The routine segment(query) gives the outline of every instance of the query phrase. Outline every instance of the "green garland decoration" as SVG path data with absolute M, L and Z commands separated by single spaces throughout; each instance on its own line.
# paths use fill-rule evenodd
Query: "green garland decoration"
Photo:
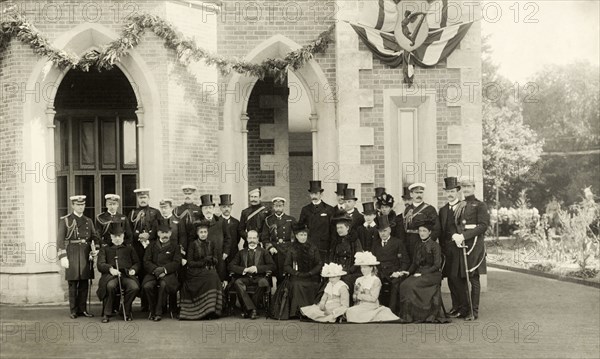
M 119 38 L 105 45 L 100 52 L 93 50 L 87 52 L 80 57 L 74 54 L 54 48 L 46 37 L 37 30 L 27 19 L 23 14 L 7 9 L 4 14 L 7 19 L 0 23 L 0 51 L 4 50 L 10 41 L 15 38 L 30 46 L 36 54 L 46 57 L 62 69 L 69 67 L 86 72 L 93 68 L 100 70 L 111 69 L 120 58 L 127 55 L 129 50 L 138 45 L 147 28 L 164 41 L 164 46 L 176 52 L 177 59 L 182 65 L 187 65 L 192 61 L 198 61 L 203 60 L 208 66 L 216 66 L 224 76 L 234 71 L 244 75 L 254 76 L 263 79 L 267 77 L 274 77 L 278 82 L 282 82 L 286 79 L 288 70 L 298 70 L 316 54 L 324 53 L 333 39 L 334 23 L 313 41 L 297 50 L 291 51 L 283 58 L 270 58 L 258 63 L 251 63 L 235 58 L 228 58 L 214 54 L 198 46 L 193 40 L 186 38 L 170 23 L 155 15 L 147 13 L 140 13 L 129 16 Z

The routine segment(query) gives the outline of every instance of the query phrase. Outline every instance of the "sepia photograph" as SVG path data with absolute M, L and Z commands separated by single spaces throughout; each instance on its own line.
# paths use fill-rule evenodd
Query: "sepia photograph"
M 0 358 L 320 358 L 600 358 L 600 0 L 0 0 Z

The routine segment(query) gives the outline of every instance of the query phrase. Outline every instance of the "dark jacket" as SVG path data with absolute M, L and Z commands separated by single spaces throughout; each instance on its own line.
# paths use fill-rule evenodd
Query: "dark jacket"
M 283 213 L 280 219 L 274 213 L 266 218 L 260 238 L 263 245 L 267 250 L 277 245 L 279 239 L 283 239 L 284 242 L 291 242 L 293 238 L 292 228 L 296 221 L 294 217 Z
M 65 269 L 65 280 L 88 280 L 94 278 L 93 263 L 89 259 L 89 255 L 91 251 L 92 240 L 96 248 L 100 247 L 100 239 L 97 234 L 95 227 L 91 219 L 83 215 L 80 217 L 72 213 L 61 218 L 58 224 L 57 244 L 58 252 L 58 258 L 60 259 L 66 256 L 69 261 L 69 268 Z
M 238 251 L 238 245 L 240 238 L 239 231 L 238 233 L 240 221 L 235 218 L 231 216 L 227 219 L 221 217 L 225 223 L 230 237 L 230 241 L 229 252 L 223 252 L 228 254 L 228 262 L 232 259 Z
M 108 212 L 103 212 L 97 215 L 95 223 L 96 230 L 100 239 L 100 246 L 111 245 L 110 228 L 111 224 L 117 223 L 123 226 L 124 234 L 124 244 L 131 245 L 132 241 L 132 232 L 130 224 L 126 216 L 118 212 L 113 215 Z
M 382 245 L 382 241 L 377 236 L 377 240 L 373 242 L 372 251 L 373 254 L 381 264 L 378 267 L 381 278 L 387 278 L 389 279 L 392 273 L 398 271 L 407 271 L 411 264 L 405 244 L 399 239 L 394 237 L 390 237 L 384 248 Z
M 308 280 L 318 282 L 320 279 L 320 272 L 323 265 L 318 248 L 309 242 L 302 244 L 298 242 L 294 242 L 286 257 L 284 264 L 284 272 L 290 274 L 292 280 Z
M 362 251 L 362 246 L 355 231 L 350 231 L 348 235 L 344 237 L 341 237 L 337 235 L 331 247 L 330 254 L 330 261 L 341 265 L 346 273 L 357 272 L 359 267 L 354 266 L 354 256 L 356 252 Z
M 106 294 L 106 285 L 113 276 L 110 272 L 110 268 L 117 269 L 115 257 L 118 257 L 119 269 L 123 276 L 133 279 L 140 285 L 136 276 L 140 270 L 142 266 L 138 257 L 134 249 L 129 246 L 119 245 L 121 246 L 109 245 L 101 248 L 98 255 L 97 268 L 102 275 L 99 281 L 97 293 L 100 300 L 103 300 Z M 129 276 L 128 271 L 131 269 L 135 270 L 136 275 Z
M 266 249 L 260 247 L 256 247 L 254 255 L 254 264 L 257 268 L 257 275 L 263 275 L 269 272 L 274 271 L 275 267 L 274 261 L 271 256 Z M 245 268 L 249 267 L 248 260 L 249 248 L 244 248 L 243 250 L 239 251 L 230 263 L 228 268 L 230 272 L 241 276 Z
M 265 219 L 271 214 L 270 210 L 266 207 L 261 204 L 255 206 L 253 205 L 243 210 L 242 210 L 240 218 L 239 233 L 240 237 L 246 239 L 247 237 L 247 231 L 254 230 L 258 232 L 259 236 L 261 235 Z
M 309 241 L 323 251 L 328 251 L 330 248 L 332 239 L 334 238 L 334 233 L 332 230 L 331 220 L 334 216 L 334 208 L 326 203 L 322 202 L 316 206 L 312 203 L 310 203 L 302 208 L 301 211 L 298 222 L 308 227 L 310 232 L 309 237 Z
M 378 230 L 376 226 L 371 227 L 371 226 L 365 227 L 365 223 L 357 228 L 358 237 L 361 243 L 363 251 L 372 251 L 372 246 L 375 241 L 380 239 L 379 238 Z
M 167 288 L 170 293 L 175 292 L 179 286 L 179 283 L 177 277 L 177 272 L 181 266 L 181 260 L 182 258 L 179 245 L 171 239 L 164 245 L 158 240 L 150 244 L 146 249 L 144 256 L 144 268 L 147 273 L 143 280 L 142 286 L 147 281 L 158 279 L 158 276 L 161 272 L 166 274 L 163 278 L 166 283 Z M 163 271 L 159 269 L 163 267 Z
M 458 220 L 458 231 L 464 235 L 466 248 L 469 272 L 473 272 L 478 269 L 484 260 L 486 253 L 484 241 L 484 235 L 490 223 L 490 216 L 486 204 L 480 201 L 473 196 L 469 196 L 460 204 L 457 210 Z M 464 277 L 464 263 L 460 274 Z
M 440 231 L 439 243 L 443 254 L 445 258 L 445 263 L 443 271 L 443 275 L 447 277 L 460 277 L 461 262 L 464 261 L 461 247 L 457 247 L 451 237 L 458 232 L 458 220 L 455 215 L 455 212 L 451 210 L 448 203 L 439 209 Z M 464 272 L 464 264 L 462 267 Z

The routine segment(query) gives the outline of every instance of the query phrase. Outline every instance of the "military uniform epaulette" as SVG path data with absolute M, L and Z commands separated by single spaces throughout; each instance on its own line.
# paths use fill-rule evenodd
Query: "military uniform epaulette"
M 72 214 L 68 214 L 66 215 L 65 215 L 59 218 L 62 220 L 67 218 Z

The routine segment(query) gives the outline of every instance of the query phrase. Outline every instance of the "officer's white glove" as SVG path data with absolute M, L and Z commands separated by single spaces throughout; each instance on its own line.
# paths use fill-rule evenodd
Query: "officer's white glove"
M 456 242 L 455 243 L 457 247 L 462 247 L 465 239 L 463 234 L 459 234 L 455 233 L 454 235 L 453 233 L 452 240 Z
M 60 264 L 63 268 L 68 269 L 69 267 L 69 262 L 67 257 L 64 257 L 60 259 Z

